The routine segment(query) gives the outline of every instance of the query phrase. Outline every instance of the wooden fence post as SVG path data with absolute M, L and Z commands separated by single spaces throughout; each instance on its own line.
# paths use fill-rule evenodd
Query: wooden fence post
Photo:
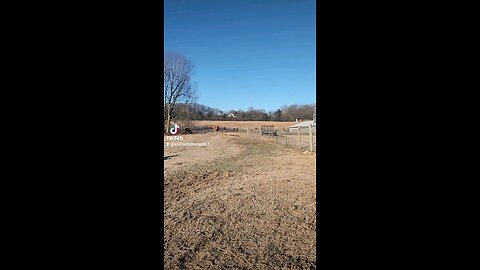
M 309 131 L 310 147 L 310 152 L 313 152 L 313 142 L 312 129 L 312 125 L 309 125 Z
M 301 138 L 300 127 L 299 125 L 297 131 L 298 131 L 299 145 L 300 150 L 301 148 Z

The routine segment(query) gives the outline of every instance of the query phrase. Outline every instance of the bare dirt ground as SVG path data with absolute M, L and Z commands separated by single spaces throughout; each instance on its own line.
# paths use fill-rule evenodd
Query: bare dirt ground
M 260 128 L 260 126 L 265 125 L 272 125 L 278 128 L 287 128 L 297 123 L 293 122 L 284 122 L 264 121 L 195 121 L 195 125 L 200 126 L 217 126 L 231 128 Z
M 164 157 L 164 269 L 316 269 L 316 204 L 315 159 L 282 145 L 240 136 L 233 134 L 203 134 L 183 135 L 184 142 L 209 142 L 208 146 L 165 147 Z

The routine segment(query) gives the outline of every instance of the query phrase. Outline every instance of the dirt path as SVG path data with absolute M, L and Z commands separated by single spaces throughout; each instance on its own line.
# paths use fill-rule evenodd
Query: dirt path
M 211 134 L 199 139 L 210 139 L 210 145 L 202 149 L 197 147 L 187 149 L 194 157 L 190 160 L 185 156 L 179 155 L 163 162 L 170 167 L 165 171 L 164 196 L 164 265 L 166 269 L 304 269 L 315 269 L 316 260 L 315 241 L 316 220 L 315 159 L 301 154 L 284 146 L 246 138 Z M 179 149 L 171 148 L 165 154 L 174 155 Z M 183 159 L 183 164 L 173 165 L 179 160 Z M 209 156 L 215 153 L 219 156 Z

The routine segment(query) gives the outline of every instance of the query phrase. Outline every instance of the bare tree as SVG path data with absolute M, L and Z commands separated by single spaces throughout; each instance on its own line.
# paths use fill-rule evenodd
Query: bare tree
M 195 88 L 192 84 L 191 79 L 194 67 L 193 63 L 182 55 L 177 53 L 169 52 L 165 53 L 164 64 L 164 111 L 165 131 L 167 132 L 172 120 L 172 115 L 174 114 L 176 103 L 188 103 L 196 100 L 196 93 Z

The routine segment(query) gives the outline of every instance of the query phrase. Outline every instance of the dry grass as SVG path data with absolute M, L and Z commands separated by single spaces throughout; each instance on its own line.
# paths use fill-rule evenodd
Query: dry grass
M 210 140 L 210 146 L 205 148 L 168 149 L 168 155 L 178 155 L 164 161 L 166 167 L 164 187 L 164 236 L 164 268 L 172 269 L 316 269 L 315 232 L 316 228 L 315 185 L 315 159 L 281 145 L 246 138 L 227 136 L 223 134 L 209 134 L 198 136 L 194 135 L 184 140 Z M 204 159 L 198 157 L 212 154 L 216 156 Z M 188 159 L 189 154 L 199 158 Z
M 286 128 L 291 126 L 295 124 L 295 122 L 284 122 L 264 121 L 195 121 L 195 125 L 198 126 L 217 126 L 231 128 L 255 128 L 255 127 L 259 128 L 263 125 L 272 125 L 278 128 Z

